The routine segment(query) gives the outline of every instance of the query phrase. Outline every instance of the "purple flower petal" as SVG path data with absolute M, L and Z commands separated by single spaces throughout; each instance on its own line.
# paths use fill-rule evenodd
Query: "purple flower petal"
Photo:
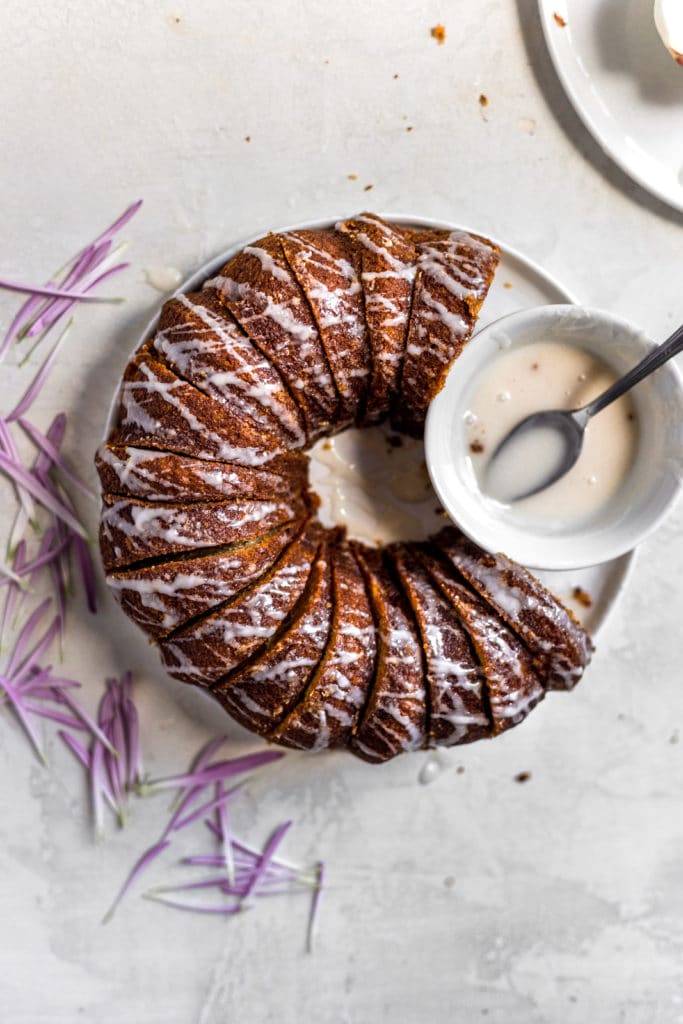
M 124 705 L 128 755 L 127 776 L 127 785 L 131 790 L 143 778 L 143 768 L 139 735 L 139 720 L 136 707 L 131 699 L 125 698 Z
M 223 785 L 220 781 L 216 783 L 216 791 L 217 805 L 216 809 L 218 825 L 221 836 L 221 842 L 227 877 L 231 885 L 234 885 L 235 877 L 235 863 L 229 825 L 229 814 Z
M 20 683 L 24 681 L 34 670 L 37 662 L 48 649 L 59 632 L 62 620 L 57 615 L 51 622 L 42 636 L 29 652 L 13 670 L 13 679 Z M 10 662 L 10 666 L 15 664 L 16 647 Z M 7 673 L 11 675 L 11 667 Z
M 90 781 L 92 806 L 96 837 L 100 840 L 104 837 L 104 818 L 102 797 L 105 777 L 105 767 L 104 760 L 105 750 L 99 742 L 95 741 L 92 750 L 90 761 Z
M 162 839 L 143 853 L 131 870 L 118 894 L 110 908 L 105 915 L 102 923 L 107 923 L 112 917 L 116 909 L 134 882 L 150 863 L 160 855 L 170 844 L 170 840 Z
M 245 899 L 249 896 L 266 870 L 284 836 L 291 826 L 292 822 L 288 821 L 277 828 L 267 843 L 262 856 L 251 877 L 245 895 Z
M 167 829 L 167 835 L 169 831 L 177 831 L 186 827 L 215 809 L 222 803 L 228 800 L 245 785 L 245 780 L 225 792 L 219 798 L 215 798 L 178 820 L 177 815 L 174 815 L 175 821 Z
M 143 200 L 140 199 L 131 204 L 117 220 L 99 236 L 95 240 L 94 245 L 108 240 L 113 236 L 124 226 L 128 223 L 141 207 Z
M 35 474 L 27 470 L 21 465 L 0 452 L 0 470 L 14 482 L 60 519 L 76 533 L 86 540 L 88 535 L 85 529 L 72 513 L 38 480 Z
M 116 749 L 112 744 L 108 738 L 85 708 L 74 698 L 67 693 L 59 690 L 56 687 L 54 691 L 55 699 L 69 707 L 78 718 L 84 727 L 90 731 L 110 753 L 117 754 Z
M 318 862 L 317 869 L 317 880 L 312 899 L 307 932 L 306 947 L 307 952 L 311 953 L 313 949 L 313 941 L 319 906 L 324 880 L 324 866 L 323 862 Z
M 224 904 L 208 905 L 182 901 L 149 892 L 143 894 L 144 898 L 178 909 L 192 911 L 199 913 L 222 915 L 229 915 L 242 913 L 246 912 L 249 908 L 243 906 L 239 903 L 231 904 Z
M 73 292 L 53 286 L 41 286 L 25 284 L 4 279 L 0 279 L 0 289 L 22 293 L 34 296 L 43 296 L 99 303 L 119 303 L 123 301 L 119 296 L 112 298 L 88 295 L 80 292 Z
M 63 730 L 58 730 L 58 734 L 63 741 L 81 763 L 88 771 L 90 770 L 91 760 L 89 752 L 72 736 Z
M 151 781 L 147 784 L 150 790 L 157 790 L 190 786 L 205 785 L 234 776 L 280 759 L 285 755 L 279 751 L 265 751 L 215 763 L 199 770 L 182 775 L 168 777 Z
M 29 717 L 24 710 L 23 703 L 20 693 L 14 688 L 9 680 L 4 677 L 0 677 L 0 686 L 5 692 L 16 715 L 27 734 L 39 758 L 43 764 L 47 764 L 37 735 Z
M 68 333 L 69 324 L 57 340 L 52 349 L 41 365 L 24 393 L 16 405 L 6 418 L 7 423 L 17 420 L 27 412 L 35 399 L 39 394 L 55 362 L 63 343 Z
M 88 497 L 94 499 L 94 493 L 88 486 L 83 483 L 77 475 L 65 462 L 59 452 L 44 435 L 31 424 L 24 419 L 23 415 L 16 418 L 19 424 L 25 432 L 45 454 L 49 456 L 54 464 L 71 482 L 75 486 Z
M 23 704 L 24 710 L 36 715 L 66 726 L 77 731 L 87 731 L 87 727 L 79 720 L 55 709 L 46 706 L 35 701 L 27 700 L 23 700 Z
M 7 676 L 12 679 L 21 662 L 25 652 L 31 641 L 32 636 L 40 621 L 51 604 L 51 598 L 48 597 L 43 600 L 30 616 L 24 625 L 15 644 L 13 653 L 7 668 Z

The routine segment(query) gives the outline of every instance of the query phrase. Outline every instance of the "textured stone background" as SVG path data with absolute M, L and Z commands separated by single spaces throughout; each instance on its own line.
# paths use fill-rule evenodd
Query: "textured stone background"
M 217 1024 L 234 1021 L 333 1024 L 477 1024 L 666 1024 L 683 1020 L 683 874 L 681 638 L 683 554 L 681 509 L 641 550 L 627 591 L 605 630 L 594 665 L 574 696 L 553 695 L 523 727 L 495 742 L 445 754 L 434 782 L 420 786 L 421 755 L 373 771 L 346 758 L 293 756 L 250 789 L 235 824 L 257 840 L 288 815 L 296 820 L 286 851 L 295 861 L 324 856 L 330 868 L 315 953 L 303 953 L 306 900 L 272 900 L 238 921 L 199 919 L 132 899 L 105 929 L 98 919 L 136 853 L 158 834 L 167 809 L 163 799 L 136 805 L 130 827 L 96 847 L 91 839 L 79 772 L 56 743 L 48 747 L 52 771 L 41 769 L 4 713 L 0 730 L 0 1018 L 8 1024 L 70 1021 Z M 160 299 L 144 278 L 171 264 L 186 273 L 238 237 L 295 220 L 349 213 L 367 205 L 462 221 L 518 247 L 554 273 L 585 301 L 610 308 L 660 336 L 680 319 L 682 218 L 642 192 L 604 158 L 566 103 L 546 54 L 533 0 L 403 0 L 399 3 L 315 0 L 162 0 L 4 1 L 0 10 L 0 129 L 3 197 L 0 206 L 0 272 L 41 280 L 138 195 L 146 199 L 143 211 L 126 232 L 134 267 L 119 284 L 127 306 L 83 311 L 39 411 L 41 422 L 62 407 L 71 413 L 68 453 L 86 472 L 131 341 Z M 75 611 L 64 666 L 82 678 L 93 701 L 103 674 L 132 666 L 138 677 L 149 768 L 156 773 L 176 770 L 216 728 L 213 712 L 199 697 L 167 683 L 138 633 L 108 604 L 96 623 Z M 18 377 L 3 367 L 0 385 L 5 409 Z M 447 25 L 447 43 L 438 47 L 428 31 L 439 20 Z M 253 747 L 253 740 L 233 727 L 234 747 Z M 4 323 L 17 304 L 3 294 L 0 311 Z M 512 781 L 520 770 L 533 773 L 525 786 Z

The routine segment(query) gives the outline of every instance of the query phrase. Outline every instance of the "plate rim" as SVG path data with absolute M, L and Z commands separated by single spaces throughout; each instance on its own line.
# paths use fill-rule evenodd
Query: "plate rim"
M 263 237 L 265 231 L 261 231 L 239 240 L 207 260 L 178 285 L 172 292 L 163 297 L 156 313 L 136 335 L 131 352 L 135 351 L 155 328 L 160 316 L 161 305 L 178 294 L 187 292 L 203 281 L 242 248 Z M 632 572 L 636 551 L 635 549 L 602 564 L 612 566 L 615 575 L 603 613 L 591 631 L 591 636 L 596 637 L 609 618 Z M 555 277 L 535 261 L 514 247 L 488 236 L 499 248 L 500 252 L 518 263 L 543 281 L 550 288 L 563 297 L 562 302 L 578 304 L 579 300 Z M 378 216 L 393 222 L 420 227 L 465 231 L 477 234 L 476 230 L 443 219 L 421 217 L 403 213 L 379 212 Z M 343 216 L 317 218 L 269 230 L 275 233 L 283 233 L 295 230 L 312 230 L 334 226 Z M 107 414 L 104 433 L 100 443 L 106 443 L 113 426 L 114 417 L 118 409 L 118 386 L 114 391 Z M 101 489 L 98 483 L 98 494 L 101 499 Z
M 554 12 L 547 0 L 537 0 L 538 11 L 546 46 L 556 74 L 574 110 L 595 141 L 606 155 L 633 181 L 653 196 L 679 212 L 683 213 L 683 186 L 675 192 L 655 183 L 646 175 L 641 173 L 627 157 L 628 148 L 621 149 L 607 128 L 608 120 L 604 121 L 601 128 L 594 113 L 585 104 L 566 68 L 566 61 L 561 52 L 561 47 L 565 46 L 568 51 L 575 52 L 571 45 L 572 36 L 570 32 L 564 34 L 565 43 L 561 43 L 553 17 Z M 555 0 L 555 7 L 561 7 L 567 14 L 564 0 Z M 578 60 L 573 56 L 572 66 L 578 65 Z

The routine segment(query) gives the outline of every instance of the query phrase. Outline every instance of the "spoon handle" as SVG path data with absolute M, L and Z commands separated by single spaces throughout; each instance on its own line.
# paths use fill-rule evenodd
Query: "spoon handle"
M 589 404 L 581 410 L 587 419 L 601 411 L 624 394 L 674 356 L 683 351 L 683 324 L 671 336 L 668 340 L 659 345 L 650 352 L 633 368 Z

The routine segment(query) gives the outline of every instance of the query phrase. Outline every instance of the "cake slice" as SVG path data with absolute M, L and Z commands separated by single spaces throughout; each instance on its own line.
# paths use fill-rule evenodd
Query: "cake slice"
M 190 620 L 209 612 L 244 590 L 264 576 L 301 530 L 301 522 L 295 522 L 250 542 L 234 544 L 213 550 L 207 554 L 181 553 L 157 563 L 112 572 L 107 577 L 107 583 L 121 609 L 151 637 L 159 638 L 182 626 Z
M 469 636 L 484 674 L 494 734 L 498 734 L 520 723 L 544 696 L 545 692 L 530 653 L 500 617 L 496 614 L 440 560 L 431 555 L 427 548 L 420 548 L 418 556 L 425 566 L 430 576 L 455 610 Z
M 309 521 L 270 569 L 262 578 L 203 618 L 194 620 L 187 626 L 160 640 L 159 647 L 164 664 L 171 675 L 184 681 L 204 685 L 215 683 L 247 658 L 265 648 L 278 629 L 283 626 L 304 593 L 314 560 L 324 535 L 323 529 L 316 521 Z
M 261 734 L 267 733 L 285 716 L 305 691 L 309 681 L 325 652 L 329 637 L 332 612 L 329 543 L 326 538 L 318 549 L 304 594 L 285 626 L 262 653 L 253 656 L 210 687 L 212 694 L 237 721 L 246 728 Z
M 329 429 L 334 422 L 339 400 L 323 345 L 308 303 L 284 256 L 278 235 L 269 235 L 252 245 L 246 246 L 223 267 L 203 288 L 217 289 L 222 300 L 245 332 L 274 365 L 286 382 L 291 394 L 302 410 L 309 441 Z
M 355 421 L 363 404 L 370 377 L 370 357 L 360 276 L 360 261 L 357 250 L 346 236 L 330 230 L 304 230 L 282 234 L 281 239 L 284 254 L 304 293 L 313 313 L 340 399 L 339 424 Z
M 278 443 L 293 447 L 302 447 L 306 439 L 300 410 L 287 390 L 278 371 L 241 330 L 223 304 L 217 292 L 206 289 L 201 292 L 178 296 L 164 303 L 157 330 L 150 344 L 158 359 L 178 375 L 225 406 L 231 416 L 247 419 L 264 433 L 278 439 Z
M 100 548 L 106 573 L 143 560 L 160 559 L 171 553 L 209 548 L 249 540 L 300 518 L 304 514 L 305 506 L 301 500 L 246 501 L 181 504 L 144 502 L 125 498 L 103 506 L 100 527 Z
M 425 417 L 430 402 L 441 389 L 451 365 L 471 336 L 482 304 L 487 294 L 499 260 L 498 248 L 487 240 L 465 232 L 428 230 L 409 233 L 418 253 L 415 287 L 400 385 L 392 412 L 392 426 L 418 438 L 423 434 Z
M 308 457 L 297 452 L 277 457 L 259 468 L 196 459 L 189 456 L 119 444 L 115 440 L 100 446 L 96 455 L 96 465 L 103 493 L 112 496 L 137 498 L 154 502 L 195 502 L 250 498 L 257 499 L 282 498 L 305 492 L 307 487 Z
M 426 745 L 427 737 L 426 686 L 420 641 L 411 609 L 384 561 L 381 551 L 353 543 L 353 547 L 365 575 L 376 624 L 378 649 L 375 672 L 368 699 L 358 723 L 353 731 L 349 745 L 353 753 L 365 760 L 376 763 L 386 761 L 406 751 L 418 749 Z
M 227 408 L 178 376 L 149 354 L 149 345 L 145 345 L 136 355 L 126 369 L 119 396 L 118 441 L 125 444 L 185 454 L 199 458 L 256 466 L 261 465 L 288 449 L 288 445 L 265 433 L 249 420 L 232 414 Z
M 436 588 L 428 574 L 407 545 L 397 544 L 388 549 L 417 620 L 425 657 L 428 686 L 429 723 L 428 732 L 430 745 L 447 746 L 472 742 L 490 735 L 492 726 L 484 683 L 484 675 L 468 635 L 453 608 Z
M 349 236 L 359 252 L 361 269 L 360 273 L 371 354 L 371 380 L 363 420 L 365 424 L 378 423 L 386 417 L 398 393 L 406 342 L 416 269 L 417 252 L 412 242 L 402 230 L 371 213 L 364 213 L 351 220 L 339 223 L 336 229 Z
M 441 552 L 484 601 L 497 612 L 526 645 L 536 660 L 546 688 L 563 690 L 572 689 L 580 679 L 594 649 L 591 639 L 572 614 L 528 571 L 502 554 L 492 555 L 479 548 L 453 527 L 447 527 L 432 539 Z
M 325 654 L 311 679 L 303 696 L 280 725 L 268 733 L 268 738 L 280 744 L 300 749 L 319 750 L 346 745 L 358 716 L 366 702 L 374 673 L 376 647 L 375 626 L 363 576 L 350 545 L 345 539 L 333 547 L 331 556 L 333 613 L 330 638 Z

